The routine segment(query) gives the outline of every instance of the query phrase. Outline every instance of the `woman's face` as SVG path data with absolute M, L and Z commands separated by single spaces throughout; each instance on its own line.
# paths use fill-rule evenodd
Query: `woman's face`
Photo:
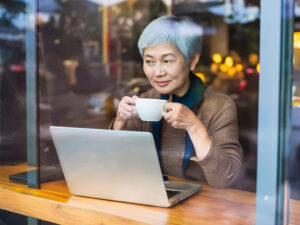
M 175 94 L 178 96 L 183 96 L 187 91 L 190 85 L 189 72 L 195 68 L 192 61 L 189 66 L 185 61 L 184 57 L 174 45 L 170 44 L 166 44 L 164 45 L 156 45 L 152 47 L 145 48 L 144 51 L 143 68 L 146 75 L 151 84 L 159 93 L 164 94 Z

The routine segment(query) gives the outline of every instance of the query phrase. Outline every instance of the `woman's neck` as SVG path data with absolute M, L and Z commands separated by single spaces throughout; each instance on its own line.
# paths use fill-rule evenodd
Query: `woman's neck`
M 191 81 L 189 77 L 187 80 L 182 87 L 182 88 L 175 93 L 174 94 L 179 97 L 183 97 L 188 91 L 190 87 L 191 83 Z

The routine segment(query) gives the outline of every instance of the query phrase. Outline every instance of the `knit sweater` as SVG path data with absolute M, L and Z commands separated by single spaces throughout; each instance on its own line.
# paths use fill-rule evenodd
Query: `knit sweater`
M 214 187 L 224 188 L 230 185 L 236 177 L 241 167 L 243 153 L 238 139 L 237 116 L 235 104 L 230 97 L 217 91 L 209 86 L 204 93 L 203 100 L 198 110 L 197 116 L 206 128 L 208 133 L 211 138 L 211 146 L 208 153 L 204 159 L 199 160 L 194 150 L 186 170 L 185 175 L 196 180 L 203 181 Z M 178 177 L 183 177 L 182 164 L 185 148 L 185 130 L 174 128 L 162 118 L 161 126 L 160 151 L 162 172 L 168 175 Z M 147 131 L 152 132 L 152 126 L 151 122 L 145 122 L 135 118 L 127 121 L 124 130 Z M 160 94 L 154 89 L 152 89 L 140 96 L 144 98 L 160 98 Z

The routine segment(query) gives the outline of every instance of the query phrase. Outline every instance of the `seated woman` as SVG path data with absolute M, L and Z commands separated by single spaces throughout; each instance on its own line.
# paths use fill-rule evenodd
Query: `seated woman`
M 143 69 L 153 88 L 140 96 L 144 98 L 169 99 L 166 107 L 168 111 L 160 122 L 146 122 L 140 120 L 134 107 L 137 96 L 124 96 L 119 104 L 116 117 L 112 124 L 112 129 L 125 130 L 148 131 L 153 133 L 161 164 L 162 172 L 168 175 L 193 179 L 207 182 L 211 186 L 223 188 L 231 184 L 236 177 L 241 167 L 242 157 L 242 149 L 239 143 L 238 134 L 236 108 L 232 98 L 218 92 L 211 87 L 206 88 L 202 81 L 191 72 L 199 61 L 202 37 L 202 29 L 190 19 L 185 17 L 163 16 L 151 22 L 143 31 L 138 42 L 138 46 L 143 59 Z

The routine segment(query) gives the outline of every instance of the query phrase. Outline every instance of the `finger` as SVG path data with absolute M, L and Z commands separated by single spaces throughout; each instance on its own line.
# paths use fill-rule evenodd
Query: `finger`
M 137 116 L 138 115 L 134 112 L 128 111 L 122 111 L 120 114 L 121 118 L 125 119 L 126 120 L 130 118 L 136 118 Z
M 170 111 L 177 109 L 178 109 L 183 106 L 181 105 L 183 104 L 177 103 L 167 103 L 166 105 L 166 109 Z
M 164 119 L 168 121 L 172 118 L 172 113 L 173 115 L 172 111 L 170 111 L 164 114 Z
M 174 107 L 175 104 L 173 103 L 167 103 L 165 106 L 168 111 L 171 111 Z
M 126 96 L 122 98 L 122 102 L 123 102 L 129 105 L 135 105 L 135 99 L 132 97 Z
M 123 104 L 125 105 L 122 105 L 122 111 L 126 111 L 132 113 L 136 113 L 136 109 L 132 106 L 134 105 Z

